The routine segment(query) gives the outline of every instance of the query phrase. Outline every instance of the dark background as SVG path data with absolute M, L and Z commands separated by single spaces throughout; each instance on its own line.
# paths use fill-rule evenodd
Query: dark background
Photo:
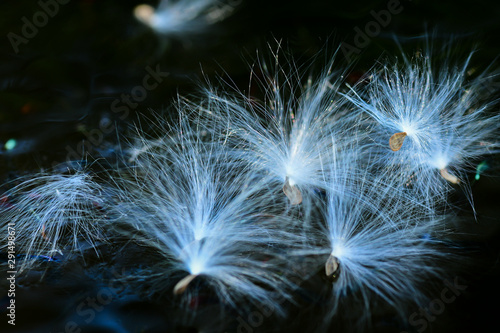
M 156 5 L 155 1 L 108 1 L 74 0 L 60 7 L 59 12 L 15 53 L 7 37 L 11 31 L 21 36 L 24 15 L 32 22 L 32 15 L 41 9 L 36 1 L 1 1 L 0 9 L 0 183 L 4 184 L 19 176 L 56 167 L 63 169 L 72 164 L 68 160 L 103 160 L 114 166 L 121 158 L 119 137 L 130 132 L 131 125 L 153 110 L 167 110 L 178 94 L 186 96 L 198 92 L 200 83 L 217 83 L 220 76 L 242 90 L 248 89 L 250 66 L 257 60 L 257 52 L 267 58 L 279 42 L 296 62 L 306 61 L 319 54 L 332 55 L 341 42 L 355 45 L 356 27 L 363 30 L 368 23 L 374 21 L 371 11 L 387 10 L 388 1 L 282 1 L 246 0 L 239 5 L 234 14 L 201 35 L 166 37 L 158 36 L 134 19 L 132 9 L 141 2 Z M 147 293 L 128 287 L 107 305 L 89 325 L 74 310 L 88 297 L 95 297 L 112 276 L 110 265 L 94 257 L 85 267 L 76 265 L 58 268 L 41 285 L 29 280 L 22 281 L 17 298 L 17 332 L 62 332 L 67 321 L 75 321 L 83 332 L 195 332 L 205 326 L 205 331 L 221 332 L 221 328 L 207 329 L 203 311 L 196 321 L 183 320 L 175 301 L 143 297 Z M 384 55 L 398 54 L 395 37 L 408 53 L 416 52 L 425 34 L 434 33 L 433 45 L 447 44 L 453 36 L 457 56 L 477 49 L 470 66 L 477 69 L 500 68 L 497 58 L 500 50 L 500 3 L 496 1 L 414 1 L 401 1 L 402 12 L 392 16 L 390 21 L 350 63 L 353 82 Z M 457 194 L 461 236 L 459 240 L 467 250 L 460 276 L 467 282 L 467 291 L 445 310 L 425 332 L 459 332 L 499 330 L 500 296 L 498 260 L 500 234 L 498 156 L 488 159 L 493 168 L 472 187 L 478 219 L 473 218 L 470 208 Z M 112 102 L 142 82 L 148 66 L 170 73 L 124 120 L 111 110 Z M 315 309 L 322 306 L 314 302 L 285 320 L 263 324 L 255 332 L 306 331 L 321 319 Z M 103 250 L 116 269 L 148 264 L 140 247 L 130 258 L 116 259 L 114 251 L 121 248 L 109 246 Z M 91 144 L 88 134 L 103 124 L 113 124 L 116 129 Z M 403 327 L 385 318 L 374 324 L 374 330 L 381 332 L 399 332 Z M 8 152 L 4 146 L 9 139 L 16 139 L 17 146 Z M 235 318 L 223 320 L 227 327 L 236 327 Z M 210 307 L 217 307 L 208 301 L 203 308 L 211 319 Z M 3 330 L 7 318 L 2 315 L 0 326 Z M 346 316 L 336 321 L 357 320 Z

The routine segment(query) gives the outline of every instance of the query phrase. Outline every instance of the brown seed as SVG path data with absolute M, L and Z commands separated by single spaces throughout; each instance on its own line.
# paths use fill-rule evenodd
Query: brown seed
M 291 185 L 287 176 L 283 187 L 283 191 L 290 201 L 291 205 L 297 205 L 301 203 L 302 201 L 302 195 L 300 191 L 295 185 Z
M 179 281 L 175 286 L 173 290 L 174 295 L 179 295 L 185 292 L 185 291 L 189 285 L 198 275 L 196 275 L 190 274 Z
M 45 224 L 43 224 L 42 227 L 41 234 L 44 239 L 48 241 L 49 241 L 49 240 L 45 232 Z
M 148 25 L 152 23 L 154 14 L 155 14 L 155 10 L 152 6 L 144 4 L 140 5 L 138 5 L 134 10 L 134 16 L 140 21 Z
M 442 177 L 451 183 L 455 184 L 459 184 L 460 182 L 459 178 L 449 173 L 447 168 L 444 168 L 440 170 L 440 173 Z
M 327 277 L 332 279 L 336 278 L 336 274 L 339 268 L 339 262 L 337 258 L 331 254 L 325 264 L 325 272 Z
M 389 141 L 389 145 L 392 151 L 396 151 L 400 150 L 407 135 L 407 133 L 405 132 L 399 132 L 401 133 L 396 133 L 393 135 L 391 137 Z

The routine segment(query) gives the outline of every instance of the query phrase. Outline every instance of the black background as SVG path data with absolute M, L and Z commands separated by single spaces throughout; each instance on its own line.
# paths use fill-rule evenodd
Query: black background
M 75 151 L 87 137 L 84 133 L 98 128 L 103 121 L 111 121 L 117 128 L 81 156 L 82 160 L 104 158 L 112 162 L 120 158 L 118 136 L 128 132 L 131 124 L 154 110 L 168 110 L 177 94 L 187 95 L 198 92 L 199 82 L 217 82 L 219 76 L 243 90 L 248 89 L 250 66 L 257 58 L 257 51 L 266 58 L 279 42 L 298 64 L 318 54 L 332 54 L 342 41 L 353 45 L 357 27 L 361 29 L 374 20 L 371 13 L 386 9 L 388 1 L 282 1 L 246 0 L 240 4 L 234 14 L 201 35 L 164 38 L 156 35 L 133 18 L 132 10 L 140 1 L 108 1 L 74 0 L 60 7 L 59 12 L 26 44 L 20 44 L 16 54 L 7 36 L 11 32 L 21 35 L 24 15 L 30 20 L 40 8 L 36 1 L 1 1 L 0 9 L 0 184 L 22 175 L 67 163 L 68 147 Z M 88 326 L 74 310 L 89 295 L 96 295 L 110 276 L 111 269 L 96 258 L 85 268 L 77 265 L 58 270 L 41 285 L 26 280 L 17 292 L 17 332 L 62 332 L 67 321 L 75 320 L 83 332 L 194 332 L 205 325 L 202 318 L 188 325 L 180 319 L 175 302 L 144 299 L 142 292 L 130 291 L 114 300 Z M 351 63 L 353 81 L 364 73 L 385 54 L 397 54 L 396 36 L 407 53 L 415 52 L 417 37 L 434 32 L 433 44 L 438 46 L 454 39 L 457 57 L 476 48 L 471 67 L 499 69 L 500 3 L 496 1 L 414 1 L 401 1 L 402 11 L 391 19 Z M 459 205 L 460 241 L 468 250 L 461 276 L 468 286 L 467 291 L 445 310 L 425 332 L 461 332 L 498 331 L 499 297 L 500 182 L 497 169 L 493 169 L 472 187 L 478 219 L 473 218 L 467 204 Z M 170 75 L 123 121 L 110 110 L 111 102 L 141 83 L 147 66 L 158 66 Z M 313 305 L 303 311 L 293 311 L 294 318 L 278 322 L 267 322 L 254 331 L 307 331 L 320 320 Z M 118 261 L 111 246 L 106 253 L 117 267 L 147 262 L 139 248 L 135 256 Z M 374 330 L 381 332 L 399 332 L 402 328 L 390 323 L 385 326 L 378 323 Z M 3 144 L 14 137 L 19 144 L 13 151 L 6 151 Z M 1 315 L 0 328 L 8 330 L 6 315 Z M 496 166 L 499 157 L 492 157 L 489 164 Z M 356 320 L 347 316 L 337 321 Z M 233 328 L 234 318 L 226 324 Z M 208 331 L 223 331 L 218 328 Z

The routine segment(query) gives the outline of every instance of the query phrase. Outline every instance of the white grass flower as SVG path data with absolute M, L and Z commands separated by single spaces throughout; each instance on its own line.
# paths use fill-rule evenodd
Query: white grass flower
M 86 243 L 97 252 L 97 242 L 103 240 L 103 230 L 106 219 L 102 210 L 106 207 L 102 186 L 95 182 L 89 174 L 82 172 L 69 175 L 63 174 L 43 174 L 35 175 L 30 179 L 23 181 L 5 194 L 11 203 L 7 206 L 3 205 L 0 215 L 3 228 L 7 229 L 8 224 L 15 226 L 16 234 L 15 248 L 17 254 L 24 256 L 23 260 L 19 257 L 17 261 L 23 263 L 17 268 L 20 272 L 34 265 L 41 258 L 51 258 L 58 254 L 68 257 L 82 251 L 82 241 Z M 5 251 L 8 243 L 5 238 L 2 246 Z

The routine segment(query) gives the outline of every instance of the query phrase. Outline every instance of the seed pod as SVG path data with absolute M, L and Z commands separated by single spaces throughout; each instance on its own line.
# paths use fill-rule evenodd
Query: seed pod
M 325 272 L 327 277 L 332 280 L 336 279 L 338 275 L 339 266 L 339 262 L 338 258 L 331 254 L 327 260 L 325 264 Z
M 179 295 L 185 292 L 185 291 L 189 285 L 198 275 L 190 274 L 179 281 L 175 286 L 173 290 L 174 295 Z
M 302 201 L 302 195 L 300 191 L 295 185 L 291 185 L 287 176 L 283 187 L 283 191 L 290 201 L 291 205 L 297 205 L 301 203 Z
M 389 141 L 389 145 L 392 151 L 396 151 L 400 150 L 407 135 L 407 133 L 405 132 L 400 132 L 393 135 L 392 135 Z
M 440 172 L 441 176 L 448 181 L 453 184 L 459 184 L 460 182 L 459 178 L 449 173 L 449 172 L 447 168 L 444 168 L 440 170 Z

